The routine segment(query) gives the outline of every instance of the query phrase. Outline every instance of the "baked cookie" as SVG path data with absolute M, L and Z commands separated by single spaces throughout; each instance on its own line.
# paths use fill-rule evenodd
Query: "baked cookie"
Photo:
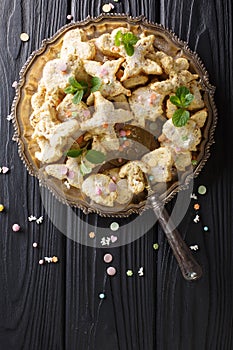
M 99 204 L 110 207 L 113 207 L 115 201 L 117 197 L 117 192 L 111 190 L 111 184 L 114 184 L 110 177 L 103 174 L 92 174 L 87 178 L 86 178 L 82 184 L 82 192 L 92 200 L 96 203 Z
M 154 121 L 160 116 L 162 116 L 163 112 L 162 103 L 163 103 L 164 95 L 155 92 L 148 86 L 146 87 L 141 87 L 135 90 L 129 98 L 130 107 L 134 115 L 134 119 L 138 125 L 145 128 L 145 120 L 149 120 Z
M 144 190 L 145 186 L 145 180 L 143 172 L 144 173 L 148 173 L 149 169 L 148 165 L 141 161 L 129 161 L 129 162 L 122 166 L 120 170 L 119 175 L 121 178 L 127 178 L 129 190 L 133 192 L 134 194 L 138 194 Z
M 141 160 L 150 168 L 149 174 L 153 176 L 151 176 L 151 181 L 152 183 L 159 182 L 165 182 L 170 181 L 172 177 L 171 170 L 173 162 L 172 155 L 171 151 L 166 147 L 161 147 L 157 149 L 144 155 Z
M 160 142 L 162 139 L 161 146 L 168 146 L 175 149 L 177 151 L 196 151 L 196 146 L 200 143 L 201 139 L 201 133 L 200 129 L 195 121 L 191 119 L 189 119 L 186 125 L 181 127 L 177 127 L 173 125 L 172 119 L 168 119 L 163 126 L 162 132 L 166 139 L 158 137 Z
M 100 91 L 104 97 L 114 96 L 124 94 L 127 96 L 131 96 L 131 90 L 127 89 L 117 80 L 116 75 L 117 72 L 124 61 L 124 58 L 120 58 L 116 60 L 110 60 L 102 64 L 100 62 L 84 60 L 84 67 L 87 73 L 92 76 L 98 77 L 102 81 L 102 85 Z
M 132 119 L 132 115 L 129 111 L 121 109 L 115 109 L 113 103 L 103 97 L 101 93 L 98 91 L 93 94 L 94 96 L 94 107 L 95 111 L 93 114 L 92 118 L 88 119 L 88 120 L 81 123 L 80 126 L 82 130 L 87 130 L 95 128 L 103 127 L 107 124 L 112 126 L 116 123 L 123 123 L 128 121 Z
M 94 43 L 93 43 L 89 41 L 88 43 L 87 38 L 85 32 L 81 29 L 75 29 L 67 32 L 64 37 L 62 46 L 60 54 L 61 58 L 67 58 L 68 55 L 76 56 L 82 59 L 92 59 L 95 57 L 96 51 Z

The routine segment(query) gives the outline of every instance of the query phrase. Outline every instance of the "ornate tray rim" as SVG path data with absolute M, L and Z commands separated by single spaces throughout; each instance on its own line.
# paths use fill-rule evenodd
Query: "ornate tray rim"
M 17 107 L 21 97 L 20 93 L 25 81 L 25 76 L 34 59 L 46 50 L 49 44 L 58 39 L 60 35 L 72 28 L 83 27 L 92 24 L 97 24 L 103 20 L 116 21 L 124 21 L 130 25 L 141 25 L 151 30 L 157 30 L 166 34 L 173 43 L 182 47 L 185 53 L 194 59 L 199 69 L 202 73 L 202 83 L 205 87 L 208 94 L 209 101 L 212 111 L 212 121 L 208 133 L 208 138 L 206 142 L 202 158 L 192 173 L 186 175 L 185 180 L 182 184 L 174 183 L 160 198 L 163 204 L 167 203 L 179 192 L 188 188 L 191 180 L 199 175 L 205 164 L 210 156 L 210 148 L 214 142 L 214 134 L 217 123 L 217 109 L 214 100 L 215 87 L 209 83 L 209 75 L 202 61 L 197 53 L 193 51 L 188 47 L 188 43 L 182 40 L 171 30 L 162 25 L 150 21 L 143 15 L 135 17 L 122 13 L 115 13 L 113 14 L 104 14 L 94 17 L 88 16 L 83 20 L 67 24 L 62 27 L 51 37 L 43 40 L 40 48 L 32 52 L 19 72 L 19 78 L 14 99 L 12 103 L 10 115 L 13 123 L 14 131 L 13 140 L 17 142 L 19 155 L 23 163 L 30 175 L 36 177 L 39 181 L 39 185 L 48 188 L 51 193 L 57 199 L 64 204 L 81 209 L 86 214 L 91 213 L 95 213 L 103 217 L 127 217 L 133 214 L 141 214 L 151 207 L 148 200 L 136 205 L 139 207 L 130 207 L 121 212 L 106 212 L 101 209 L 90 207 L 86 204 L 81 203 L 68 200 L 62 197 L 53 186 L 49 185 L 45 180 L 40 177 L 40 174 L 35 172 L 33 166 L 27 158 L 23 141 L 20 137 L 21 135 L 19 123 L 17 117 Z

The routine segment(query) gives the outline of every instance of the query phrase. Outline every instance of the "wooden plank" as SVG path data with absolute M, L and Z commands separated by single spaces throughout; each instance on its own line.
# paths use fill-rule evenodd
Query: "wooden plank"
M 62 1 L 49 2 L 45 1 L 15 1 L 1 1 L 0 40 L 1 106 L 0 131 L 1 135 L 0 142 L 1 149 L 0 156 L 0 164 L 10 167 L 10 172 L 0 177 L 0 200 L 5 206 L 5 210 L 1 215 L 1 232 L 0 239 L 1 255 L 0 273 L 1 277 L 0 292 L 1 297 L 0 306 L 0 322 L 1 326 L 0 339 L 0 349 L 63 349 L 64 337 L 64 266 L 62 262 L 65 249 L 64 244 L 64 238 L 48 220 L 41 201 L 38 181 L 28 175 L 19 157 L 16 144 L 12 141 L 13 129 L 11 123 L 6 120 L 6 116 L 10 113 L 10 107 L 14 94 L 14 90 L 11 85 L 18 77 L 19 70 L 33 50 L 37 49 L 41 45 L 41 40 L 54 34 L 60 27 L 66 23 L 66 3 Z M 57 255 L 61 261 L 58 265 L 39 266 L 38 262 L 41 257 Z M 33 222 L 29 223 L 28 218 L 31 214 L 44 217 L 44 221 L 40 226 Z M 23 31 L 29 34 L 29 42 L 21 42 L 20 35 Z M 20 232 L 12 232 L 11 225 L 17 222 L 21 227 Z M 33 241 L 39 242 L 39 249 L 32 247 Z
M 129 238 L 139 234 L 140 238 L 132 243 L 118 247 L 97 249 L 85 246 L 65 237 L 71 237 L 90 243 L 89 232 L 94 229 L 99 243 L 102 236 L 113 234 L 108 229 L 112 219 L 104 219 L 94 215 L 85 216 L 78 210 L 74 211 L 75 219 L 68 208 L 58 202 L 48 193 L 40 190 L 37 181 L 28 175 L 17 153 L 17 147 L 12 141 L 12 125 L 4 118 L 9 114 L 14 92 L 10 84 L 18 78 L 19 70 L 31 52 L 39 47 L 41 40 L 50 36 L 67 22 L 66 15 L 71 13 L 75 20 L 84 19 L 87 15 L 96 16 L 101 12 L 103 2 L 99 0 L 91 1 L 42 1 L 15 0 L 10 2 L 3 0 L 0 25 L 0 61 L 2 90 L 0 128 L 0 166 L 6 165 L 11 168 L 10 174 L 0 175 L 0 202 L 4 202 L 7 211 L 1 213 L 0 252 L 1 259 L 0 270 L 1 281 L 0 288 L 0 343 L 3 350 L 27 349 L 90 350 L 167 350 L 232 349 L 232 281 L 231 277 L 232 253 L 232 173 L 231 145 L 233 121 L 232 83 L 233 79 L 232 68 L 232 6 L 230 0 L 226 0 L 223 4 L 216 0 L 203 3 L 189 0 L 185 2 L 165 0 L 157 1 L 134 0 L 114 2 L 115 12 L 124 12 L 136 16 L 143 14 L 150 20 L 163 23 L 189 44 L 200 55 L 210 74 L 211 82 L 217 86 L 216 99 L 219 111 L 219 122 L 216 134 L 216 143 L 212 150 L 212 157 L 195 183 L 194 193 L 201 183 L 208 187 L 208 195 L 198 198 L 201 208 L 201 221 L 198 225 L 193 222 L 193 200 L 178 228 L 189 245 L 198 244 L 200 250 L 194 254 L 203 266 L 205 276 L 199 281 L 191 284 L 183 280 L 161 229 L 155 224 L 151 229 L 148 225 L 149 217 L 153 215 L 150 211 L 134 227 L 134 217 L 123 220 L 113 220 L 120 222 L 120 231 L 114 234 Z M 103 261 L 103 255 L 109 251 L 114 257 L 112 264 L 117 270 L 117 275 L 111 278 L 106 275 L 107 266 Z M 61 262 L 56 265 L 38 266 L 39 257 L 57 255 Z M 29 223 L 27 219 L 29 214 L 44 215 L 44 224 Z M 31 38 L 26 44 L 19 41 L 20 32 L 27 32 Z M 11 227 L 17 221 L 23 229 L 17 233 L 11 232 Z M 60 234 L 54 223 L 55 219 L 63 224 Z M 34 241 L 39 241 L 40 250 L 31 248 Z M 168 206 L 170 213 L 176 204 L 174 199 Z M 211 230 L 207 233 L 203 232 L 202 226 L 207 224 Z M 43 208 L 41 194 L 51 213 Z M 129 268 L 135 273 L 131 278 L 125 274 Z M 140 267 L 144 267 L 144 277 L 137 274 Z M 159 250 L 155 251 L 152 247 L 155 242 L 159 242 Z M 101 291 L 107 295 L 103 301 L 98 296 Z

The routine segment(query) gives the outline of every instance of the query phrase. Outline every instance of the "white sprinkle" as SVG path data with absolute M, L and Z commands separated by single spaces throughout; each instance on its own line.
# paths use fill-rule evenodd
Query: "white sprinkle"
M 28 218 L 28 219 L 30 222 L 35 221 L 38 219 L 34 216 L 32 215 L 31 214 Z
M 199 249 L 198 245 L 197 245 L 190 246 L 190 249 L 196 251 Z
M 196 215 L 193 221 L 196 223 L 197 223 L 201 220 L 200 219 L 199 215 Z
M 9 114 L 11 115 L 9 115 L 5 118 L 9 121 L 13 120 L 14 119 L 13 115 Z
M 43 221 L 43 216 L 40 216 L 36 221 L 37 224 L 41 224 Z
M 17 88 L 18 82 L 16 81 L 15 80 L 12 84 L 12 86 L 13 88 Z
M 197 200 L 197 197 L 194 193 L 190 195 L 190 198 L 193 199 Z
M 143 267 L 140 267 L 139 272 L 138 270 L 138 275 L 141 276 L 145 275 L 144 274 L 143 269 Z
M 109 6 L 112 8 L 110 9 L 114 9 L 114 5 L 111 3 L 109 3 Z
M 70 185 L 68 181 L 65 181 L 64 184 L 67 188 L 68 189 L 70 189 Z
M 52 257 L 44 257 L 44 259 L 47 263 L 51 263 L 52 261 Z
M 70 20 L 74 19 L 73 18 L 73 16 L 69 14 L 68 16 L 67 14 L 67 19 Z
M 117 231 L 119 228 L 119 224 L 116 222 L 112 222 L 110 226 L 110 229 L 113 231 Z

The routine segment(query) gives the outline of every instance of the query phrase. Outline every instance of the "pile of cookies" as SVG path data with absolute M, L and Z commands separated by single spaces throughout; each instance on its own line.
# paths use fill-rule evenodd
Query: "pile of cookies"
M 74 188 L 95 203 L 105 206 L 126 205 L 131 202 L 133 197 L 138 195 L 144 191 L 149 178 L 151 184 L 171 182 L 173 171 L 185 171 L 191 164 L 193 155 L 202 139 L 202 129 L 206 121 L 207 113 L 198 74 L 192 72 L 189 60 L 180 53 L 175 58 L 156 48 L 156 36 L 142 32 L 136 36 L 126 27 L 120 27 L 96 37 L 89 39 L 84 30 L 78 28 L 68 30 L 64 36 L 57 57 L 45 63 L 36 93 L 30 98 L 33 111 L 29 119 L 33 130 L 32 138 L 38 147 L 35 156 L 47 176 L 61 180 L 62 185 L 68 184 L 68 188 Z M 143 153 L 118 163 L 118 166 L 109 168 L 100 167 L 107 161 L 97 165 L 83 156 L 86 152 L 77 152 L 77 157 L 69 156 L 69 150 L 93 150 L 105 155 L 106 159 L 115 154 L 115 158 L 125 158 L 119 156 L 119 152 L 124 146 L 121 141 L 122 136 L 128 143 L 127 147 L 133 151 L 134 145 L 129 135 L 128 142 L 124 125 L 133 126 L 147 130 L 159 130 L 158 141 L 159 146 L 155 149 L 146 149 Z M 178 107 L 169 100 L 180 87 L 186 87 L 193 96 L 193 101 L 186 107 L 190 117 L 184 126 L 175 126 L 172 118 Z M 120 131 L 116 129 L 116 125 L 123 125 Z M 84 173 L 84 168 L 89 170 Z

